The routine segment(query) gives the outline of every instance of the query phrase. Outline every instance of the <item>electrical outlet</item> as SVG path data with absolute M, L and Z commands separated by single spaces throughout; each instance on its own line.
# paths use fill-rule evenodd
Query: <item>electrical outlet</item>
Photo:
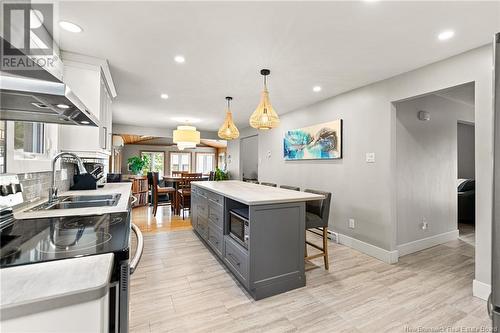
M 428 228 L 428 222 L 427 222 L 425 217 L 423 218 L 422 219 L 421 226 L 422 230 L 427 230 Z
M 366 153 L 366 162 L 369 163 L 375 163 L 375 153 L 371 152 L 370 153 Z
M 61 168 L 61 174 L 60 172 L 61 178 L 62 182 L 63 181 L 68 179 L 68 176 L 67 169 L 63 168 L 62 170 Z
M 351 218 L 350 220 L 349 218 L 349 228 L 354 229 L 355 227 L 355 220 Z

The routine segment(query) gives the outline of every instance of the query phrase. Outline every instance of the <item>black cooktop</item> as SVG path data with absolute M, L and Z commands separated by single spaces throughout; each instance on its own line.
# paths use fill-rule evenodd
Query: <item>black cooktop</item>
M 98 215 L 62 217 L 18 220 L 14 221 L 0 230 L 0 268 L 78 257 L 82 256 L 108 253 L 113 252 L 115 256 L 115 263 L 129 259 L 129 248 L 130 220 L 128 212 Z

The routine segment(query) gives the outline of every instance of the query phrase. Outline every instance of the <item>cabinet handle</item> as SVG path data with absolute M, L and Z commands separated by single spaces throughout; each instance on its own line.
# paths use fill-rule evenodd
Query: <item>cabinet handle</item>
M 210 236 L 210 238 L 215 240 L 215 244 L 218 245 L 219 243 L 218 239 L 216 237 L 212 236 Z
M 240 266 L 240 263 L 237 259 L 232 253 L 228 253 L 228 257 L 232 258 L 232 260 L 237 264 L 235 265 Z

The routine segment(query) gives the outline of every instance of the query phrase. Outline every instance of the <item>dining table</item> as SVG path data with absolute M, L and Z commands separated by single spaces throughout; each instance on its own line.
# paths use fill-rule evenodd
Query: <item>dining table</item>
M 165 186 L 170 186 L 170 183 L 176 190 L 176 194 L 177 196 L 177 191 L 179 188 L 179 184 L 183 178 L 180 176 L 164 175 L 162 178 L 165 183 Z M 174 214 L 178 215 L 180 214 L 179 209 L 179 205 L 177 204 L 178 200 L 175 200 L 176 204 L 174 208 Z M 201 179 L 202 181 L 206 181 L 209 180 L 209 176 L 207 174 L 206 176 L 202 176 Z M 199 179 L 196 180 L 200 180 L 200 178 Z

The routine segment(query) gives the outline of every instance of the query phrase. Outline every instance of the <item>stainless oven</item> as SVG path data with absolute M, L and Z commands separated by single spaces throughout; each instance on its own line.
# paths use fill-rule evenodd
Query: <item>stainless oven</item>
M 231 237 L 241 245 L 246 248 L 248 248 L 249 238 L 250 237 L 249 232 L 249 224 L 248 209 L 243 208 L 237 209 L 230 210 L 229 233 L 230 237 Z
M 134 256 L 131 260 L 122 260 L 116 265 L 120 268 L 114 271 L 112 280 L 110 284 L 110 299 L 109 308 L 108 331 L 111 333 L 125 333 L 129 332 L 129 309 L 130 277 L 134 272 L 141 258 L 144 246 L 143 237 L 141 231 L 133 222 L 131 225 L 131 231 L 134 233 L 137 240 L 137 247 Z

